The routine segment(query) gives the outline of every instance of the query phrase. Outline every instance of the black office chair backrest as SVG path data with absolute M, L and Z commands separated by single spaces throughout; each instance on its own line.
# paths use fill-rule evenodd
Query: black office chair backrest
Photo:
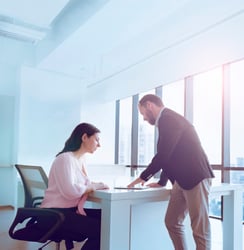
M 64 215 L 60 212 L 52 209 L 40 208 L 39 207 L 43 199 L 45 191 L 48 185 L 48 178 L 42 167 L 38 166 L 23 165 L 17 164 L 15 166 L 20 174 L 23 184 L 25 195 L 25 201 L 24 208 L 18 208 L 16 216 L 9 230 L 9 235 L 14 239 L 27 241 L 42 242 L 50 241 L 42 246 L 44 247 L 52 241 L 54 241 L 58 244 L 56 249 L 60 249 L 60 241 L 65 240 L 66 249 L 73 249 L 73 241 L 83 241 L 87 238 L 80 233 L 76 233 L 76 234 L 61 230 L 60 228 L 64 220 Z
M 24 207 L 32 208 L 35 207 L 39 207 L 43 199 L 45 190 L 47 189 L 48 183 L 48 178 L 45 172 L 42 167 L 38 166 L 23 165 L 17 164 L 15 166 L 19 173 L 23 184 L 25 194 L 25 198 Z

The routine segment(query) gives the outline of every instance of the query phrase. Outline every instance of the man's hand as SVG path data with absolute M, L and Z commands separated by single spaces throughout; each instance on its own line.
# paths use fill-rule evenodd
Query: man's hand
M 132 188 L 133 187 L 137 184 L 141 183 L 142 187 L 144 185 L 145 181 L 143 179 L 139 178 L 136 179 L 128 185 L 127 186 L 128 188 Z
M 158 187 L 162 187 L 160 184 L 156 183 L 151 183 L 147 184 L 148 187 L 152 187 L 153 188 Z

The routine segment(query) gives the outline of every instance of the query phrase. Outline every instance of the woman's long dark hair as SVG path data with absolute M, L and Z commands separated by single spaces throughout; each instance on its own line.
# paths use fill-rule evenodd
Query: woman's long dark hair
M 75 151 L 79 149 L 81 145 L 82 141 L 82 137 L 85 133 L 89 137 L 95 134 L 100 132 L 100 130 L 93 125 L 88 123 L 82 123 L 78 125 L 77 125 L 73 131 L 72 132 L 69 138 L 66 141 L 63 150 L 56 155 L 57 156 L 62 153 L 71 151 Z

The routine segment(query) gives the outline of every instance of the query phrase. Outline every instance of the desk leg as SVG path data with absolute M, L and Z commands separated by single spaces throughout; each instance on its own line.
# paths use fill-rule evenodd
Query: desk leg
M 131 211 L 129 202 L 125 200 L 123 201 L 115 201 L 113 202 L 104 200 L 101 204 L 102 212 L 101 235 L 101 250 L 131 250 L 130 241 L 130 237 Z
M 234 250 L 243 249 L 242 244 L 242 195 L 242 191 L 237 189 L 238 190 L 232 191 L 231 195 L 224 196 L 223 199 L 223 248 L 224 250 L 228 250 L 232 249 Z

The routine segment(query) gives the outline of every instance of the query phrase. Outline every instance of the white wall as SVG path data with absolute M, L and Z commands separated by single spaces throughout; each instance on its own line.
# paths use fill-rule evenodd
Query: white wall
M 93 155 L 87 155 L 88 163 L 105 163 L 110 164 L 114 163 L 114 136 L 115 126 L 114 122 L 115 106 L 115 102 L 105 103 L 98 106 L 90 104 L 89 106 L 84 105 L 84 93 L 81 88 L 81 83 L 79 79 L 69 77 L 62 75 L 26 67 L 22 68 L 20 80 L 19 117 L 18 132 L 18 148 L 17 163 L 40 165 L 48 172 L 51 164 L 55 156 L 63 147 L 66 140 L 76 125 L 81 122 L 88 122 L 93 124 L 101 130 L 100 138 L 101 146 Z
M 41 165 L 48 171 L 55 156 L 63 147 L 66 140 L 69 136 L 75 126 L 80 122 L 81 94 L 79 90 L 80 81 L 76 79 L 57 74 L 39 70 L 33 68 L 23 67 L 21 72 L 20 81 L 19 120 L 18 129 L 18 149 L 17 162 L 23 164 L 28 164 Z
M 14 142 L 15 120 L 15 105 L 17 97 L 17 93 L 16 89 L 17 83 L 17 69 L 8 65 L 0 64 L 0 153 L 1 151 L 0 160 L 0 165 L 10 166 L 13 162 L 14 154 Z
M 115 142 L 115 101 L 111 102 L 107 102 L 98 104 L 100 105 L 90 103 L 88 106 L 86 103 L 82 103 L 81 116 L 81 121 L 85 121 L 93 124 L 99 128 L 101 132 L 100 135 L 100 141 L 101 147 L 92 155 L 88 155 L 87 159 L 89 159 L 87 163 L 98 164 L 114 164 Z
M 0 153 L 0 205 L 9 205 L 14 206 L 16 202 L 16 172 L 13 166 L 16 155 L 15 139 L 16 131 L 16 101 L 18 92 L 16 87 L 17 85 L 17 68 L 9 65 L 0 63 Z

